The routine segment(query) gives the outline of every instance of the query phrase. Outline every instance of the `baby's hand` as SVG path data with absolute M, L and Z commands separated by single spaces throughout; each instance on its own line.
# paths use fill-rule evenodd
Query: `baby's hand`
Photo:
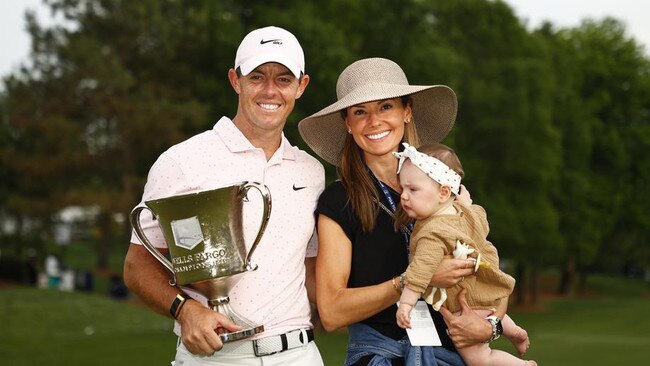
M 473 201 L 472 202 L 471 196 L 469 192 L 464 185 L 461 184 L 459 193 L 456 197 L 456 201 L 465 206 L 469 206 L 471 205 Z
M 413 307 L 412 305 L 403 303 L 400 303 L 399 307 L 396 314 L 397 322 L 398 326 L 405 329 L 409 329 L 411 328 L 410 319 L 410 314 Z

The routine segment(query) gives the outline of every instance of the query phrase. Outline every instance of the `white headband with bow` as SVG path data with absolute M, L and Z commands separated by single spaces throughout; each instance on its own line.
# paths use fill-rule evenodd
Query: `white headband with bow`
M 459 194 L 461 179 L 460 175 L 458 174 L 441 161 L 436 158 L 425 154 L 418 151 L 412 146 L 407 143 L 403 143 L 404 148 L 404 152 L 393 152 L 393 155 L 399 159 L 398 168 L 398 175 L 406 159 L 410 159 L 412 163 L 426 174 L 432 179 L 442 185 L 446 185 L 450 187 L 452 192 L 457 195 Z

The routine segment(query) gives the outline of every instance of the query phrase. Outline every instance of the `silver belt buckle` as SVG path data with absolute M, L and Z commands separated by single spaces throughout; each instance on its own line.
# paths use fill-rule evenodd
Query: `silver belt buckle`
M 252 342 L 254 353 L 256 357 L 259 357 L 267 355 L 268 354 L 262 353 L 260 352 L 258 348 L 258 344 L 257 340 L 253 340 Z
M 272 352 L 264 352 L 259 349 L 260 345 L 258 344 L 258 340 L 253 340 L 253 348 L 255 356 L 258 357 L 266 356 L 275 354 L 283 351 L 286 350 L 282 348 Z M 282 335 L 278 335 L 278 337 L 284 336 L 284 334 Z

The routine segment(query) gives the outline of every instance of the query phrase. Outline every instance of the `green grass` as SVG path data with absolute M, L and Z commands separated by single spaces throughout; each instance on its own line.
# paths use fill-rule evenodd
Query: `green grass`
M 343 365 L 345 360 L 347 341 L 348 339 L 346 331 L 338 331 L 330 333 L 321 332 L 316 334 L 316 342 L 320 351 L 326 366 Z
M 95 287 L 94 293 L 72 293 L 21 287 L 0 288 L 0 365 L 14 366 L 31 365 L 168 365 L 173 358 L 176 340 L 171 330 L 174 323 L 169 319 L 158 315 L 132 301 L 116 301 L 107 297 L 110 274 L 121 274 L 127 243 L 114 243 L 110 254 L 108 271 L 93 271 Z M 593 275 L 587 281 L 588 296 L 542 300 L 536 310 L 511 309 L 509 313 L 517 322 L 528 330 L 532 344 L 527 356 L 542 365 L 602 365 L 645 364 L 650 351 L 650 301 L 648 284 L 639 280 Z M 70 269 L 90 269 L 95 267 L 96 252 L 91 242 L 78 242 L 65 247 L 54 247 Z M 347 338 L 345 332 L 317 333 L 316 341 L 327 365 L 343 365 Z M 542 285 L 545 291 L 553 290 L 557 282 L 557 273 L 546 273 Z M 506 339 L 500 339 L 492 346 L 511 352 L 515 351 Z
M 168 365 L 173 358 L 176 339 L 172 333 L 172 320 L 155 314 L 133 301 L 117 301 L 100 294 L 74 293 L 23 287 L 0 288 L 0 364 L 10 366 L 55 365 Z M 650 346 L 650 305 L 644 282 L 604 277 L 593 277 L 589 284 L 590 289 L 607 290 L 607 295 L 592 295 L 583 298 L 542 300 L 540 310 L 532 311 L 511 310 L 510 315 L 529 331 L 532 343 L 528 356 L 542 365 L 612 365 L 645 364 Z M 344 359 L 347 336 L 344 332 L 318 333 L 316 338 L 326 365 L 341 365 Z M 494 346 L 513 353 L 513 348 L 506 340 L 499 339 Z
M 621 298 L 606 297 L 602 298 L 576 299 L 562 299 L 547 301 L 548 309 L 543 312 L 510 312 L 511 316 L 528 331 L 531 339 L 531 347 L 526 357 L 537 361 L 541 364 L 557 366 L 570 365 L 622 365 L 643 364 L 647 363 L 648 349 L 650 345 L 650 300 L 641 298 Z M 515 351 L 506 339 L 497 341 L 496 346 L 510 352 Z
M 174 352 L 175 340 L 171 332 L 172 321 L 143 308 L 116 301 L 104 296 L 79 293 L 70 293 L 32 288 L 5 288 L 0 291 L 0 363 L 7 366 L 62 365 L 168 365 Z

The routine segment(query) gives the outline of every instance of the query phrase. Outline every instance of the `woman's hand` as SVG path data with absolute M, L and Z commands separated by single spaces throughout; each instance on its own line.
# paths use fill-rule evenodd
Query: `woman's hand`
M 492 333 L 492 327 L 488 321 L 476 313 L 469 307 L 465 295 L 467 290 L 463 289 L 458 294 L 457 299 L 461 307 L 460 313 L 456 315 L 452 313 L 443 306 L 440 311 L 448 328 L 448 333 L 456 348 L 459 349 L 478 344 L 491 339 Z
M 469 259 L 465 260 L 459 259 L 455 259 L 450 255 L 448 255 L 443 258 L 436 271 L 433 275 L 430 282 L 433 287 L 440 288 L 448 288 L 456 285 L 462 281 L 467 276 L 474 275 L 474 262 Z

